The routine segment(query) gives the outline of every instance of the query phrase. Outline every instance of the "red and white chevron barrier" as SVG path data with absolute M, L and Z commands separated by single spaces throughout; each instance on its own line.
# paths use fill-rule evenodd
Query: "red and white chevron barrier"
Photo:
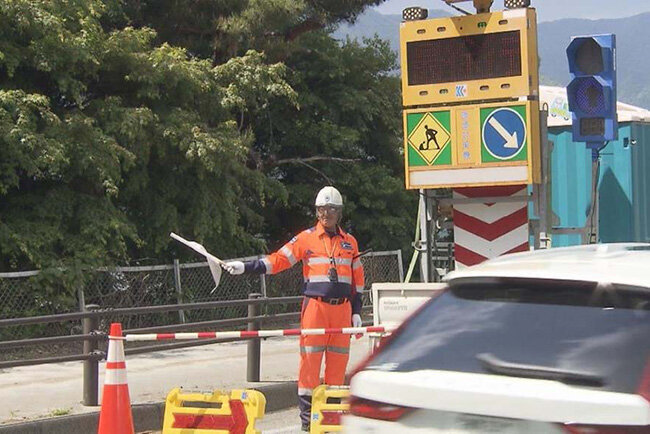
M 525 251 L 529 250 L 528 201 L 515 202 L 453 204 L 453 215 L 456 265 L 460 267 L 474 265 L 484 261 L 504 254 Z M 500 186 L 454 189 L 454 198 L 471 198 L 513 196 L 527 196 L 527 188 L 524 184 L 516 186 Z
M 275 330 L 241 331 L 209 332 L 173 333 L 135 334 L 126 334 L 124 338 L 127 341 L 147 341 L 170 340 L 214 339 L 236 339 L 259 338 L 285 336 L 329 335 L 330 334 L 355 334 L 378 333 L 388 332 L 392 331 L 395 327 L 373 326 L 367 327 L 331 328 L 307 329 L 281 329 Z

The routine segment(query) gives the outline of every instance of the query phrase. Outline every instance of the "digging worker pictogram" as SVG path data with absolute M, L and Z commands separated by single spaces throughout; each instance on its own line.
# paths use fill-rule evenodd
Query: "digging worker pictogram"
M 420 144 L 419 149 L 422 150 L 429 150 L 430 146 L 430 142 L 433 141 L 436 147 L 436 149 L 440 149 L 436 136 L 438 132 L 438 131 L 432 128 L 429 128 L 428 125 L 425 125 L 426 135 L 426 148 L 424 142 Z
M 304 297 L 301 313 L 301 328 L 323 328 L 360 327 L 362 323 L 360 315 L 362 304 L 361 296 L 364 286 L 364 271 L 360 260 L 357 241 L 353 236 L 343 231 L 338 225 L 342 215 L 343 201 L 340 192 L 331 185 L 320 190 L 315 201 L 318 222 L 315 226 L 301 232 L 276 252 L 258 260 L 244 262 L 231 260 L 223 267 L 232 274 L 255 273 L 277 274 L 302 261 L 304 281 L 303 291 Z M 349 355 L 350 335 L 320 335 L 316 336 L 300 336 L 300 361 L 298 387 L 300 414 L 303 431 L 309 431 L 312 392 L 320 383 L 320 372 L 323 354 L 325 358 L 324 383 L 330 385 L 343 385 Z

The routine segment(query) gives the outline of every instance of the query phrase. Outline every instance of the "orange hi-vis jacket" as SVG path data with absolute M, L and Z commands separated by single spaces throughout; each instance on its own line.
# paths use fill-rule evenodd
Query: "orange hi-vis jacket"
M 354 237 L 337 227 L 337 232 L 332 237 L 327 233 L 319 221 L 317 225 L 300 233 L 283 246 L 280 250 L 259 260 L 246 263 L 246 271 L 271 274 L 279 273 L 302 261 L 304 282 L 303 294 L 310 297 L 337 298 L 348 298 L 351 302 L 353 314 L 360 314 L 362 303 L 361 297 L 364 287 L 364 272 L 359 256 L 358 244 Z M 336 272 L 335 280 L 331 278 L 330 268 L 335 268 Z

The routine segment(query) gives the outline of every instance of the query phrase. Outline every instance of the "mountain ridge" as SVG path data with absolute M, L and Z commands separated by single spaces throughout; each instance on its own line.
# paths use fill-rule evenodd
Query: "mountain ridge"
M 609 0 L 532 0 L 532 4 L 537 10 L 539 23 L 553 21 L 566 17 L 591 19 L 608 18 L 620 18 L 629 17 L 644 12 L 650 12 L 650 5 L 647 0 L 620 0 L 615 2 Z M 413 5 L 418 1 L 406 3 L 402 0 L 386 0 L 373 9 L 383 14 L 394 14 L 399 15 L 404 7 Z M 495 0 L 492 9 L 501 11 L 504 7 L 504 0 Z M 474 10 L 470 3 L 458 4 L 465 9 L 472 11 Z M 443 2 L 438 2 L 439 7 L 453 14 L 453 9 L 443 6 Z

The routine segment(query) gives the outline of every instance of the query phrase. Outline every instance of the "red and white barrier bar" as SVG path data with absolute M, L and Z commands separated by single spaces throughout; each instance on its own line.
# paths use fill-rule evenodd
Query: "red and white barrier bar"
M 309 329 L 290 329 L 246 331 L 206 332 L 176 333 L 132 334 L 126 334 L 124 338 L 127 341 L 147 341 L 170 340 L 214 339 L 239 339 L 272 337 L 285 336 L 296 336 L 340 334 L 353 334 L 382 333 L 392 331 L 395 327 L 373 326 L 367 327 L 331 328 Z

